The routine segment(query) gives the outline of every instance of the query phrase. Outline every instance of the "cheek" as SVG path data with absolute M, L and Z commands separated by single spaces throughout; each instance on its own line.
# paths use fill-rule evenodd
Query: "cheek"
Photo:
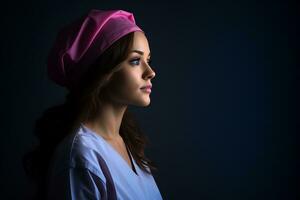
M 136 93 L 138 91 L 139 91 L 140 86 L 137 81 L 137 78 L 136 78 L 132 76 L 127 76 L 127 77 L 123 79 L 123 81 L 119 83 L 119 88 L 121 93 L 125 95 L 128 95 Z
M 124 85 L 127 88 L 136 89 L 140 87 L 139 85 L 140 77 L 140 73 L 138 69 L 128 67 L 126 70 L 122 71 L 120 78 L 123 86 Z
M 113 80 L 112 85 L 112 89 L 115 94 L 120 94 L 118 95 L 125 96 L 132 95 L 137 92 L 139 92 L 141 86 L 138 81 L 139 81 L 139 77 L 137 73 L 123 71 L 117 74 L 116 75 Z

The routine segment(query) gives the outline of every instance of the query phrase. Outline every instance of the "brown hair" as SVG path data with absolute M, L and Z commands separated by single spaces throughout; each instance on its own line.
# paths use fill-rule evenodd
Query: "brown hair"
M 132 47 L 134 31 L 124 36 L 114 43 L 103 53 L 97 59 L 88 69 L 80 81 L 76 88 L 69 91 L 63 104 L 58 105 L 48 108 L 39 119 L 35 121 L 34 134 L 40 142 L 23 156 L 23 166 L 28 177 L 33 180 L 37 187 L 37 194 L 36 198 L 42 198 L 45 193 L 46 185 L 46 176 L 50 162 L 50 159 L 58 143 L 69 134 L 77 130 L 81 122 L 94 119 L 100 111 L 102 102 L 105 98 L 105 90 L 108 83 L 114 72 L 120 68 L 119 64 L 127 58 Z M 145 168 L 148 167 L 152 170 L 157 170 L 155 163 L 146 157 L 144 153 L 144 149 L 149 142 L 148 138 L 142 132 L 138 125 L 136 120 L 132 114 L 126 108 L 122 121 L 120 129 L 120 134 L 126 144 L 131 152 L 136 162 L 141 169 L 147 173 L 151 173 Z

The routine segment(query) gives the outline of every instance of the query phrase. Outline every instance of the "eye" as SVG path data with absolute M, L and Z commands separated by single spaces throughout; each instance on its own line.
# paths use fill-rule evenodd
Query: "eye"
M 137 58 L 130 60 L 130 63 L 133 65 L 139 65 L 140 58 Z M 148 61 L 148 65 L 151 65 L 152 61 L 150 58 Z
M 139 65 L 139 62 L 136 61 L 140 61 L 140 58 L 136 58 L 131 60 L 130 59 L 130 63 L 134 65 Z

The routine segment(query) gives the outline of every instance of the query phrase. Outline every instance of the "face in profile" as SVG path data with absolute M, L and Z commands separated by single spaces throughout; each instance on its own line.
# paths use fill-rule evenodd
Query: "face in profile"
M 121 67 L 119 71 L 115 72 L 111 80 L 109 88 L 109 93 L 110 99 L 116 103 L 125 105 L 146 106 L 150 105 L 150 99 L 151 89 L 142 89 L 146 86 L 152 85 L 151 80 L 155 77 L 155 73 L 149 64 L 150 60 L 150 51 L 148 41 L 144 33 L 138 31 L 134 33 L 134 39 L 132 48 L 130 53 L 126 60 L 120 63 Z

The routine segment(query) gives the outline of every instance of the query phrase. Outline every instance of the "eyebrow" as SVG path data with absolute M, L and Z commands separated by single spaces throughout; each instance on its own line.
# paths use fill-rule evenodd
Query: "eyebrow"
M 130 52 L 135 52 L 141 55 L 144 55 L 144 52 L 139 50 L 133 50 Z M 148 57 L 151 56 L 151 53 L 149 53 Z

